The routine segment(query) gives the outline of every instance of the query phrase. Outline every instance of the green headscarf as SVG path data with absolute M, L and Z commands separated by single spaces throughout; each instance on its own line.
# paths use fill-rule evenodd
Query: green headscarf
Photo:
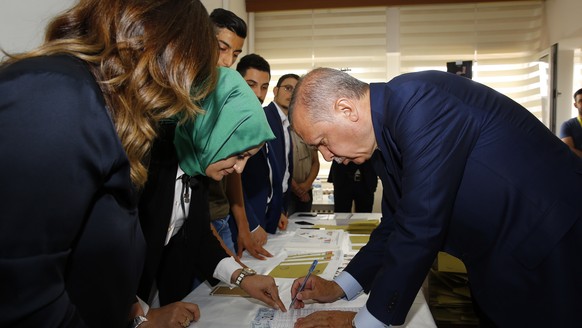
M 177 126 L 174 141 L 178 156 L 181 169 L 190 176 L 205 175 L 206 168 L 211 164 L 237 154 L 243 153 L 247 150 L 258 146 L 267 141 L 275 138 L 266 118 L 264 111 L 256 96 L 238 72 L 234 70 L 220 67 L 218 71 L 219 75 L 215 90 L 204 99 L 201 106 L 205 113 L 197 115 L 195 118 Z

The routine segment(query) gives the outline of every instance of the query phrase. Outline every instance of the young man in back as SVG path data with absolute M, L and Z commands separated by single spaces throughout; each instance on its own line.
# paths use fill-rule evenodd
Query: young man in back
M 212 227 L 219 237 L 223 245 L 235 255 L 241 256 L 244 248 L 253 256 L 260 259 L 271 255 L 255 240 L 251 234 L 245 211 L 240 174 L 231 174 L 221 181 L 209 181 L 209 203 Z M 219 59 L 217 65 L 224 67 L 231 67 L 241 53 L 247 33 L 246 23 L 238 16 L 230 11 L 217 7 L 209 16 L 214 25 L 219 47 Z M 229 222 L 231 213 L 236 224 L 238 232 L 236 239 L 239 246 L 235 249 Z M 255 238 L 261 240 L 262 236 Z
M 566 121 L 562 124 L 560 132 L 560 137 L 563 142 L 567 144 L 574 153 L 578 156 L 582 158 L 582 89 L 578 89 L 574 94 L 574 106 L 579 111 L 577 116 Z
M 273 142 L 278 142 L 274 140 L 268 142 L 259 152 L 250 158 L 242 175 L 242 180 L 245 202 L 245 207 L 249 224 L 254 236 L 259 235 L 264 238 L 259 240 L 264 244 L 268 240 L 265 232 L 275 233 L 277 228 L 286 228 L 286 218 L 284 207 L 282 188 L 282 175 L 273 151 Z M 250 54 L 242 57 L 236 69 L 243 77 L 254 92 L 261 103 L 264 101 L 269 86 L 270 74 L 270 66 L 266 60 L 257 54 Z M 271 129 L 273 125 L 270 119 Z

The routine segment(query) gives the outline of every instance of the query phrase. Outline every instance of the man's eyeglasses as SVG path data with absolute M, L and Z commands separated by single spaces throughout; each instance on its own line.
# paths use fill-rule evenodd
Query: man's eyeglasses
M 294 90 L 294 86 L 290 85 L 283 85 L 279 86 L 279 88 L 283 88 L 286 91 L 290 93 L 292 93 Z

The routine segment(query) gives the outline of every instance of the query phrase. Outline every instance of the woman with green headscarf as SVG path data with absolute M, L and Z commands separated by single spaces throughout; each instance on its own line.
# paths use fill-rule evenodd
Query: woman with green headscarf
M 159 292 L 159 302 L 162 307 L 182 300 L 192 289 L 194 279 L 209 280 L 213 285 L 219 280 L 231 285 L 237 284 L 250 295 L 274 308 L 285 309 L 279 298 L 278 291 L 272 277 L 252 274 L 247 268 L 243 269 L 235 259 L 227 254 L 210 230 L 210 216 L 208 204 L 207 178 L 218 180 L 233 172 L 242 172 L 248 158 L 256 153 L 265 142 L 275 138 L 270 128 L 263 110 L 255 95 L 237 71 L 219 67 L 219 76 L 216 89 L 201 102 L 200 106 L 205 111 L 194 118 L 166 126 L 152 150 L 150 165 L 150 177 L 140 200 L 140 218 L 148 246 L 148 255 L 140 284 L 140 298 L 150 300 L 152 285 L 156 285 Z M 187 322 L 196 319 L 197 315 L 184 313 Z
M 221 180 L 223 176 L 231 173 L 235 170 L 240 174 L 248 158 L 258 151 L 264 142 L 275 138 L 270 128 L 261 105 L 256 96 L 241 77 L 239 73 L 233 70 L 221 67 L 216 90 L 203 101 L 202 107 L 206 112 L 186 124 L 178 125 L 174 141 L 180 162 L 180 167 L 188 176 L 206 175 L 215 180 Z

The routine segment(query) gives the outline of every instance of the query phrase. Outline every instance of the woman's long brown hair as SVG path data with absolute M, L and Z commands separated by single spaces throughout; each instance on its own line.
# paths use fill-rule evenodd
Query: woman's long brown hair
M 174 117 L 191 118 L 202 111 L 195 103 L 207 95 L 214 87 L 216 79 L 217 48 L 216 38 L 206 10 L 199 0 L 80 0 L 78 4 L 57 17 L 48 25 L 44 44 L 33 51 L 12 57 L 11 61 L 36 56 L 58 54 L 68 54 L 86 61 L 91 67 L 92 73 L 100 84 L 116 127 L 117 132 L 131 164 L 131 178 L 136 186 L 141 187 L 147 179 L 147 170 L 143 162 L 156 135 L 157 121 Z

